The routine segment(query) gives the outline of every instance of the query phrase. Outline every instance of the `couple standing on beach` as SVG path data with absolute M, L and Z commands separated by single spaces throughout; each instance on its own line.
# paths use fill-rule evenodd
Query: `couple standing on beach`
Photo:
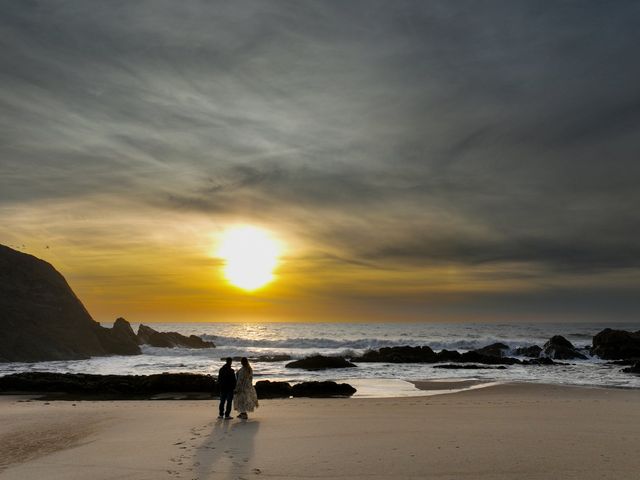
M 219 370 L 218 383 L 220 396 L 219 413 L 219 418 L 231 419 L 230 415 L 233 401 L 235 410 L 239 412 L 238 418 L 244 419 L 248 418 L 247 412 L 253 412 L 259 405 L 256 391 L 252 384 L 253 376 L 253 372 L 247 358 L 243 357 L 241 360 L 241 367 L 236 374 L 231 366 L 233 361 L 233 358 L 227 358 L 224 366 Z

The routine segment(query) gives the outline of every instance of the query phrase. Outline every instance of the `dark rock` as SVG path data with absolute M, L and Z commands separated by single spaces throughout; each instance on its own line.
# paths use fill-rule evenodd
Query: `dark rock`
M 167 373 L 155 375 L 112 375 L 66 374 L 43 372 L 27 372 L 8 375 L 0 378 L 0 393 L 4 394 L 21 392 L 42 393 L 62 393 L 77 397 L 128 398 L 144 398 L 165 393 L 202 393 L 215 396 L 218 392 L 215 378 L 209 375 L 182 373 Z M 255 388 L 260 398 L 318 397 L 351 396 L 357 390 L 348 384 L 338 384 L 334 382 L 303 382 L 292 386 L 286 382 L 274 382 L 263 380 L 256 383 Z
M 459 362 L 470 363 L 479 363 L 491 365 L 503 364 L 510 365 L 517 364 L 521 363 L 520 360 L 514 358 L 508 357 L 500 357 L 485 355 L 482 354 L 477 351 L 470 351 L 461 354 L 460 357 Z
M 460 361 L 461 355 L 458 351 L 452 351 L 444 349 L 437 353 L 437 362 L 456 362 Z
M 491 366 L 471 364 L 444 364 L 440 365 L 434 365 L 433 368 L 450 369 L 479 369 L 483 370 L 488 369 L 493 369 L 502 370 L 508 368 L 503 365 L 497 366 Z
M 293 385 L 292 390 L 292 396 L 297 397 L 324 397 L 351 396 L 356 392 L 356 389 L 347 383 L 338 384 L 332 381 L 322 381 L 320 382 L 314 381 L 312 382 L 304 382 Z
M 148 375 L 137 376 L 131 375 L 64 374 L 45 372 L 27 372 L 8 375 L 0 378 L 0 392 L 4 393 L 13 392 L 53 392 L 88 395 L 109 395 L 116 394 L 132 396 L 146 396 L 160 393 L 173 392 L 194 392 L 217 393 L 216 383 L 213 377 L 209 375 L 192 374 L 184 373 Z
M 538 358 L 542 352 L 542 348 L 536 345 L 525 347 L 520 347 L 515 350 L 515 354 L 521 356 L 532 358 Z
M 622 369 L 622 372 L 627 373 L 631 373 L 640 374 L 640 360 L 633 365 L 633 366 L 626 368 Z
M 206 348 L 213 348 L 216 346 L 211 342 L 205 341 L 195 335 L 185 336 L 176 332 L 159 332 L 150 327 L 141 324 L 138 329 L 137 337 L 140 343 L 150 345 L 156 347 L 172 348 L 179 347 L 199 349 Z
M 356 362 L 375 362 L 398 363 L 434 363 L 439 359 L 434 351 L 428 346 L 418 346 L 414 347 L 408 346 L 399 346 L 397 347 L 384 347 L 378 350 L 372 350 L 365 352 L 361 357 L 351 358 Z
M 0 362 L 25 362 L 80 359 L 113 354 L 140 354 L 139 348 L 127 340 L 121 342 L 126 336 L 120 326 L 115 333 L 94 321 L 61 274 L 50 263 L 0 244 Z
M 524 365 L 559 365 L 559 363 L 555 362 L 550 358 L 546 357 L 541 357 L 539 358 L 534 358 L 526 360 L 525 360 L 521 363 Z
M 316 355 L 289 363 L 285 365 L 288 368 L 298 368 L 308 370 L 319 370 L 341 368 L 349 368 L 356 367 L 356 365 L 341 357 L 335 357 Z
M 505 356 L 505 353 L 509 350 L 508 346 L 502 343 L 495 343 L 475 350 L 475 352 L 480 353 L 481 355 L 497 357 L 501 357 Z
M 559 335 L 557 335 L 552 337 L 549 341 L 547 341 L 543 347 L 543 353 L 548 357 L 554 359 L 586 359 L 586 356 L 576 350 L 572 343 L 565 338 Z
M 376 351 L 368 351 L 360 357 L 351 359 L 356 362 L 377 362 L 400 363 L 426 363 L 449 362 L 496 364 L 516 364 L 521 362 L 517 359 L 508 357 L 503 357 L 483 354 L 478 351 L 473 351 L 462 353 L 455 351 L 443 350 L 437 354 L 428 346 L 413 347 L 409 346 L 402 346 L 398 347 L 388 347 L 382 348 Z
M 120 355 L 131 355 L 140 353 L 139 342 L 129 322 L 122 318 L 117 318 L 111 330 L 103 329 L 98 332 L 98 336 L 103 346 L 110 352 Z
M 259 399 L 274 398 L 289 398 L 292 394 L 292 386 L 287 382 L 263 380 L 256 382 L 255 387 Z
M 640 358 L 640 331 L 634 332 L 630 332 L 622 330 L 614 330 L 607 328 L 596 334 L 593 338 L 593 346 L 590 353 L 598 356 L 603 359 L 623 359 Z

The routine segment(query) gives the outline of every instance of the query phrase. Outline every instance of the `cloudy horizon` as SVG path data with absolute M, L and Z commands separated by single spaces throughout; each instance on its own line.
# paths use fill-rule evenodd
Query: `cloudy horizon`
M 48 260 L 61 271 L 97 321 L 123 316 L 133 321 L 246 320 L 593 321 L 637 320 L 640 309 L 640 163 L 636 157 L 640 146 L 640 63 L 633 58 L 640 39 L 638 2 L 563 1 L 415 2 L 116 2 L 105 4 L 73 0 L 57 2 L 4 2 L 0 7 L 0 219 L 0 242 Z M 271 232 L 286 245 L 275 283 L 250 295 L 225 284 L 215 250 L 221 232 L 236 224 L 255 225 Z

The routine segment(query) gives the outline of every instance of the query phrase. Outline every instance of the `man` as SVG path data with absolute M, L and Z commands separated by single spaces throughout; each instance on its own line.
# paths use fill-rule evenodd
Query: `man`
M 219 418 L 231 419 L 230 413 L 231 412 L 235 386 L 236 386 L 236 378 L 234 370 L 231 366 L 233 361 L 232 358 L 227 358 L 224 366 L 220 368 L 218 378 L 218 384 L 220 397 L 219 412 Z M 226 410 L 225 407 L 225 402 L 226 404 Z

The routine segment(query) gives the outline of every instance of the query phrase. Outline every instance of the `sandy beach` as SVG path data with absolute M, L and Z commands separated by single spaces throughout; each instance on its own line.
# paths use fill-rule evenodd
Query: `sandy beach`
M 245 479 L 262 477 L 276 479 L 412 478 L 459 479 L 636 479 L 640 468 L 640 391 L 517 384 L 506 384 L 452 394 L 408 398 L 314 399 L 266 400 L 249 420 L 217 421 L 215 401 L 28 401 L 28 397 L 0 396 L 0 479 L 19 479 Z M 418 382 L 418 386 L 430 389 L 433 385 Z

